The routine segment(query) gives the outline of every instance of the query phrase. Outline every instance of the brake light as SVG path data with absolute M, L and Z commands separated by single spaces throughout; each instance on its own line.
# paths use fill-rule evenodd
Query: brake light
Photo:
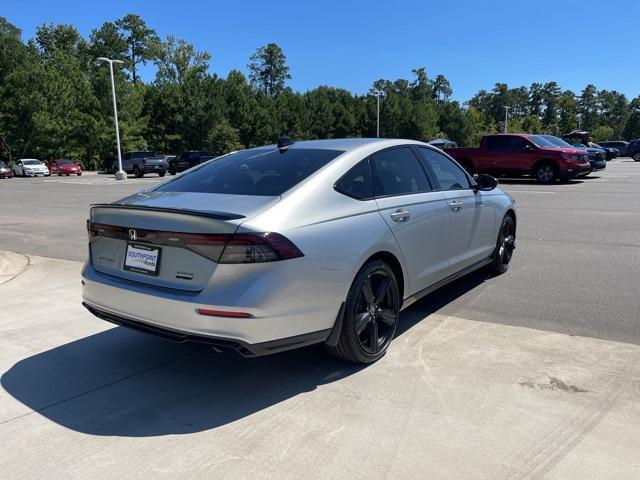
M 230 237 L 220 258 L 219 263 L 259 263 L 289 259 L 303 256 L 302 252 L 290 241 L 285 237 L 276 233 L 261 233 L 257 234 L 237 234 Z
M 302 252 L 287 238 L 277 233 L 208 234 L 158 231 L 154 230 L 135 229 L 135 242 L 178 247 L 188 249 L 218 263 L 232 264 L 247 263 L 260 263 L 290 259 L 304 256 Z M 87 219 L 87 227 L 89 240 L 96 236 L 101 236 L 120 239 L 126 241 L 130 240 L 130 229 L 126 227 L 92 223 Z

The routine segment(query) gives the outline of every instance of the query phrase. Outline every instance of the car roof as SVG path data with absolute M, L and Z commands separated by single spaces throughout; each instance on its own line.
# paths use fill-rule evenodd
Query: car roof
M 286 147 L 287 148 L 338 150 L 343 151 L 350 151 L 364 146 L 368 146 L 378 144 L 381 146 L 391 146 L 405 144 L 427 144 L 415 140 L 401 139 L 365 138 L 345 138 L 341 139 L 334 139 L 314 140 L 296 141 L 292 144 Z M 265 149 L 277 148 L 277 144 L 272 144 L 256 148 Z

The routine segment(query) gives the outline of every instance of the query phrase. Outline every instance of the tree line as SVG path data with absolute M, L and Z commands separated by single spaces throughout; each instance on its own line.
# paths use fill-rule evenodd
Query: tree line
M 505 106 L 509 107 L 509 131 L 561 134 L 579 127 L 592 131 L 595 140 L 640 138 L 640 97 L 629 100 L 620 92 L 600 90 L 589 84 L 579 93 L 561 89 L 556 82 L 512 88 L 500 82 L 490 91 L 481 90 L 465 104 L 452 99 L 452 87 L 444 75 L 430 77 L 424 67 L 414 69 L 410 79 L 375 80 L 368 94 L 358 95 L 343 89 L 325 86 L 298 93 L 286 85 L 291 76 L 283 50 L 274 43 L 258 48 L 248 61 L 246 73 L 233 69 L 225 78 L 209 72 L 212 54 L 198 50 L 187 41 L 170 35 L 162 39 L 140 16 L 130 14 L 94 29 L 86 39 L 71 25 L 42 24 L 33 38 L 23 42 L 21 30 L 0 16 L 0 158 L 11 160 L 22 157 L 78 159 L 87 166 L 116 152 L 110 80 L 107 66 L 96 61 L 101 56 L 124 60 L 123 68 L 115 68 L 122 150 L 146 149 L 174 154 L 182 150 L 207 150 L 214 154 L 271 143 L 284 134 L 298 140 L 340 137 L 373 137 L 376 133 L 376 91 L 381 92 L 381 137 L 429 140 L 442 136 L 465 146 L 477 145 L 482 135 L 504 130 Z M 143 83 L 139 69 L 147 64 L 155 65 L 155 79 Z

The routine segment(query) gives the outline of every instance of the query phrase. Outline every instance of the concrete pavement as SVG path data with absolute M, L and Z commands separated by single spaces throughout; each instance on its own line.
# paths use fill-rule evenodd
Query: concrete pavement
M 456 479 L 465 478 L 636 479 L 640 470 L 640 346 L 471 320 L 433 312 L 438 293 L 403 312 L 399 333 L 385 358 L 373 365 L 360 368 L 331 359 L 320 346 L 259 359 L 243 359 L 230 352 L 218 353 L 200 346 L 174 344 L 94 319 L 80 306 L 79 262 L 29 256 L 28 266 L 0 287 L 3 306 L 0 315 L 0 434 L 0 470 L 3 479 L 60 478 L 217 478 Z

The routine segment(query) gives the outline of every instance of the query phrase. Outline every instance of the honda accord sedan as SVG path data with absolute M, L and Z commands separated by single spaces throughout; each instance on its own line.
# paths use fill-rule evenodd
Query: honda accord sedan
M 167 181 L 110 204 L 92 205 L 88 222 L 89 255 L 82 273 L 83 303 L 96 317 L 174 340 L 204 342 L 216 347 L 229 347 L 246 356 L 262 355 L 323 342 L 333 354 L 350 361 L 369 364 L 383 356 L 395 334 L 400 310 L 456 278 L 483 267 L 500 274 L 507 270 L 515 247 L 517 217 L 514 199 L 497 188 L 495 178 L 484 175 L 472 179 L 450 156 L 422 142 L 406 140 L 354 139 L 293 142 L 284 138 L 274 145 L 240 151 L 213 159 Z

